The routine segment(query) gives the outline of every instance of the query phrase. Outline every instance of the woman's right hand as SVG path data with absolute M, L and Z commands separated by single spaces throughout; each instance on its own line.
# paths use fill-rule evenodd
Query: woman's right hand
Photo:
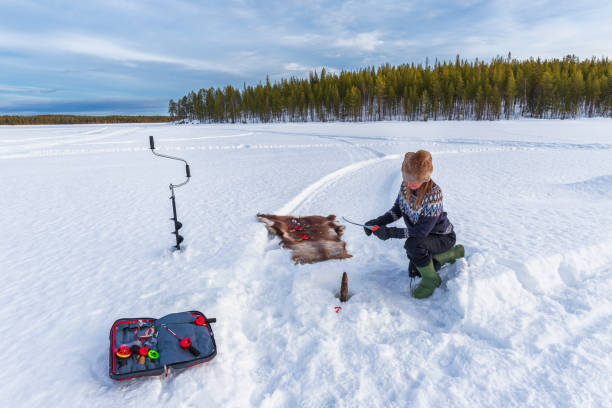
M 376 226 L 378 223 L 378 219 L 373 219 L 368 221 L 364 224 L 364 230 L 366 235 L 369 236 L 372 234 L 372 230 L 366 227 L 369 226 L 369 227 Z

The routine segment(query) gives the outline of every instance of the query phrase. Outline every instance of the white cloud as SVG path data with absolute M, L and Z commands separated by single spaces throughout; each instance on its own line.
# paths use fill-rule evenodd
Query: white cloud
M 0 99 L 0 108 L 6 109 L 26 103 L 27 104 L 36 104 L 45 103 L 56 100 L 56 98 L 39 96 L 24 95 L 20 93 L 16 93 L 14 94 L 4 94 L 2 99 Z
M 320 42 L 323 36 L 316 34 L 306 33 L 308 34 L 296 35 L 285 35 L 280 38 L 280 42 L 282 45 L 293 46 L 311 46 L 316 43 Z
M 57 91 L 57 89 L 41 87 L 31 86 L 15 86 L 0 84 L 0 93 L 52 93 Z
M 447 36 L 446 43 L 448 48 L 453 44 L 464 49 L 461 55 L 466 54 L 470 56 L 486 58 L 511 52 L 514 57 L 521 58 L 537 57 L 550 58 L 561 58 L 568 54 L 574 54 L 582 58 L 588 58 L 592 56 L 612 55 L 612 44 L 609 40 L 612 35 L 612 27 L 608 23 L 611 17 L 612 7 L 599 9 L 599 12 L 586 11 L 579 14 L 565 13 L 538 20 L 528 20 L 521 13 L 502 11 L 490 16 L 487 21 L 474 26 L 472 33 L 480 33 L 476 35 L 466 35 L 460 40 Z
M 313 69 L 312 67 L 308 67 L 294 62 L 290 62 L 292 63 L 285 64 L 284 67 L 286 70 L 291 71 L 309 71 Z
M 343 47 L 357 49 L 365 51 L 373 51 L 384 44 L 384 41 L 379 39 L 380 33 L 373 31 L 375 32 L 363 33 L 358 34 L 350 38 L 346 38 L 337 40 L 334 45 L 338 47 Z
M 298 74 L 306 75 L 312 72 L 320 73 L 324 68 L 328 74 L 334 74 L 338 75 L 341 71 L 338 69 L 333 67 L 315 66 L 309 66 L 293 62 L 284 65 L 285 72 L 281 72 L 277 74 L 272 76 L 276 80 L 289 77 Z
M 114 39 L 95 36 L 71 33 L 42 33 L 35 35 L 19 32 L 0 31 L 0 49 L 8 49 L 20 51 L 26 50 L 44 54 L 57 54 L 68 53 L 78 55 L 85 55 L 93 57 L 121 62 L 127 64 L 137 62 L 162 63 L 182 66 L 189 69 L 220 72 L 240 75 L 242 72 L 237 65 L 192 58 L 179 57 L 141 50 L 133 46 L 127 46 Z

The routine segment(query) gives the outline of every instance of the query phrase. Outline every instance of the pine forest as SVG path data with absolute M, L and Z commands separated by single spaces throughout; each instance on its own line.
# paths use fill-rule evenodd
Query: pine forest
M 196 120 L 213 123 L 340 121 L 421 120 L 492 120 L 524 117 L 543 118 L 612 117 L 612 62 L 605 58 L 593 58 L 580 61 L 576 56 L 547 60 L 538 59 L 518 60 L 499 57 L 490 62 L 461 60 L 458 55 L 454 62 L 441 62 L 393 66 L 388 64 L 353 71 L 329 72 L 324 69 L 310 73 L 308 78 L 288 78 L 272 83 L 269 79 L 255 86 L 243 85 L 242 90 L 232 87 L 200 89 L 189 93 L 176 101 L 170 99 L 168 112 L 172 120 Z

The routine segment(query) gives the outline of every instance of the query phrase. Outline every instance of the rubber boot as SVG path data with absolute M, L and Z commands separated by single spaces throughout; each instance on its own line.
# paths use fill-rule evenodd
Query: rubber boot
M 422 277 L 420 273 L 412 261 L 411 262 L 410 260 L 408 269 L 409 277 L 412 278 L 418 277 L 420 278 Z M 440 270 L 442 265 L 434 258 L 431 260 L 433 261 L 435 270 L 438 271 Z
M 440 286 L 442 281 L 440 277 L 437 273 L 434 267 L 433 260 L 428 265 L 424 267 L 417 267 L 417 270 L 421 273 L 422 279 L 419 285 L 413 292 L 413 297 L 421 299 L 430 297 L 433 293 L 435 289 Z
M 449 263 L 455 263 L 456 259 L 464 257 L 465 253 L 464 247 L 461 245 L 457 245 L 452 248 L 444 253 L 438 254 L 433 255 L 434 260 L 438 261 L 442 265 Z

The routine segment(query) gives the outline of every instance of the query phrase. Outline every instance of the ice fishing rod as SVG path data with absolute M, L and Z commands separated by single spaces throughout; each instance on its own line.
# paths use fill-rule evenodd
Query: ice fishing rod
M 372 231 L 376 231 L 376 230 L 380 229 L 380 227 L 376 225 L 370 226 L 353 222 L 349 220 L 344 217 L 342 217 L 343 220 L 351 224 L 363 227 L 368 229 Z
M 175 231 L 171 233 L 176 235 L 176 244 L 173 248 L 180 250 L 180 245 L 184 238 L 179 234 L 178 230 L 182 227 L 182 223 L 178 222 L 176 209 L 175 196 L 174 189 L 183 186 L 189 182 L 191 176 L 190 171 L 189 165 L 186 160 L 177 157 L 156 153 L 155 150 L 154 140 L 153 136 L 149 136 L 150 148 L 153 154 L 160 157 L 172 159 L 181 161 L 185 163 L 186 175 L 187 179 L 183 182 L 178 184 L 174 184 L 170 183 L 169 188 L 171 192 L 171 196 L 173 213 L 173 218 L 171 218 L 174 222 Z
M 190 338 L 186 337 L 181 339 L 180 337 L 164 324 L 160 325 L 163 327 L 175 337 L 179 340 L 180 346 L 187 351 L 191 352 L 194 356 L 198 357 L 200 354 L 199 350 L 193 346 L 192 341 Z

